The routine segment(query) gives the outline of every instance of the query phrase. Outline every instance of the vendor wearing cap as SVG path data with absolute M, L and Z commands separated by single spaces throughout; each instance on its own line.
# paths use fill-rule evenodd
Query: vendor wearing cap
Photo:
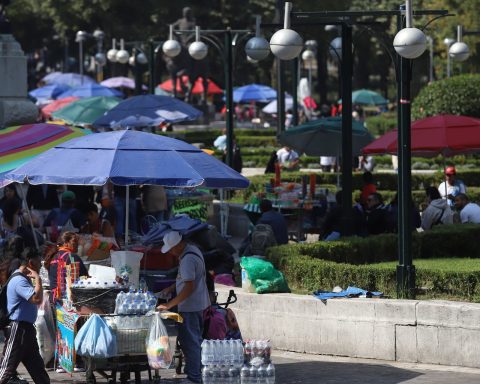
M 178 337 L 184 353 L 186 362 L 185 371 L 188 380 L 194 383 L 201 383 L 201 348 L 203 329 L 203 313 L 206 308 L 210 306 L 210 301 L 206 283 L 206 273 L 204 260 L 201 251 L 195 246 L 186 242 L 182 237 L 180 233 L 176 231 L 170 231 L 163 237 L 164 244 L 161 250 L 164 254 L 168 252 L 179 258 L 179 266 L 177 278 L 175 284 L 165 289 L 162 293 L 170 293 L 176 290 L 177 296 L 168 302 L 157 307 L 158 310 L 169 310 L 178 305 L 178 310 L 183 319 L 183 323 L 179 327 Z
M 466 194 L 466 188 L 464 183 L 460 180 L 456 178 L 456 170 L 454 166 L 448 166 L 445 170 L 445 181 L 440 184 L 438 190 L 443 199 L 447 198 L 450 206 L 454 206 L 455 197 L 460 194 Z

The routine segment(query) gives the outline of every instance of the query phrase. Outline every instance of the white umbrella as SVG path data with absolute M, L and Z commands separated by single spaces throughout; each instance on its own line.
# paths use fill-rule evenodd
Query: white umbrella
M 277 113 L 277 100 L 273 100 L 262 109 L 263 112 L 269 114 L 273 114 Z M 288 109 L 292 109 L 293 107 L 293 100 L 292 96 L 288 95 L 286 95 L 285 100 L 285 108 Z

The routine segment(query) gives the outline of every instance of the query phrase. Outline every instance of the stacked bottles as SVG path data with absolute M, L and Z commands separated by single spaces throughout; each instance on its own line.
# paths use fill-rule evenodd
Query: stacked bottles
M 271 384 L 275 383 L 275 368 L 271 361 L 271 344 L 269 340 L 247 340 L 245 344 L 245 352 L 244 361 L 245 363 L 241 369 L 240 373 L 241 379 L 241 384 Z
M 240 384 L 240 370 L 244 361 L 244 352 L 241 340 L 204 340 L 202 344 L 202 352 L 201 356 L 203 368 L 202 375 L 204 384 Z
M 150 311 L 155 309 L 157 299 L 151 292 L 133 291 L 126 292 L 128 293 L 121 292 L 117 295 L 115 313 L 124 315 L 129 314 L 143 315 Z

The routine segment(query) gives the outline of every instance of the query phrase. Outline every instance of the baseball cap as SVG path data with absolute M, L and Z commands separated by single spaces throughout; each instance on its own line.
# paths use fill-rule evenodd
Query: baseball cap
M 76 199 L 76 196 L 74 192 L 67 190 L 62 193 L 62 200 L 65 201 L 72 201 Z
M 182 238 L 182 237 L 179 232 L 175 231 L 170 231 L 164 236 L 163 240 L 164 244 L 161 249 L 161 253 L 166 253 L 170 251 L 170 250 L 181 242 Z
M 454 166 L 448 166 L 445 170 L 445 175 L 454 175 L 456 174 L 456 170 Z

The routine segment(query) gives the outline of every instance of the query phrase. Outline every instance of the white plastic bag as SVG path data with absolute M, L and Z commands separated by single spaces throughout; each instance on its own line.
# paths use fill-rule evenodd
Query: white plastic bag
M 46 365 L 53 357 L 55 352 L 55 327 L 53 317 L 52 308 L 51 308 L 48 295 L 44 295 L 42 304 L 39 306 L 37 318 L 35 323 L 37 340 L 39 347 L 41 357 Z
M 166 328 L 165 327 L 159 313 L 157 311 L 154 316 L 146 343 L 146 348 L 148 360 L 150 367 L 154 369 L 167 369 L 170 367 L 172 360 L 172 349 Z
M 117 341 L 115 335 L 103 319 L 98 314 L 92 315 L 78 332 L 75 338 L 75 348 L 78 355 L 96 358 L 109 358 L 117 355 Z

